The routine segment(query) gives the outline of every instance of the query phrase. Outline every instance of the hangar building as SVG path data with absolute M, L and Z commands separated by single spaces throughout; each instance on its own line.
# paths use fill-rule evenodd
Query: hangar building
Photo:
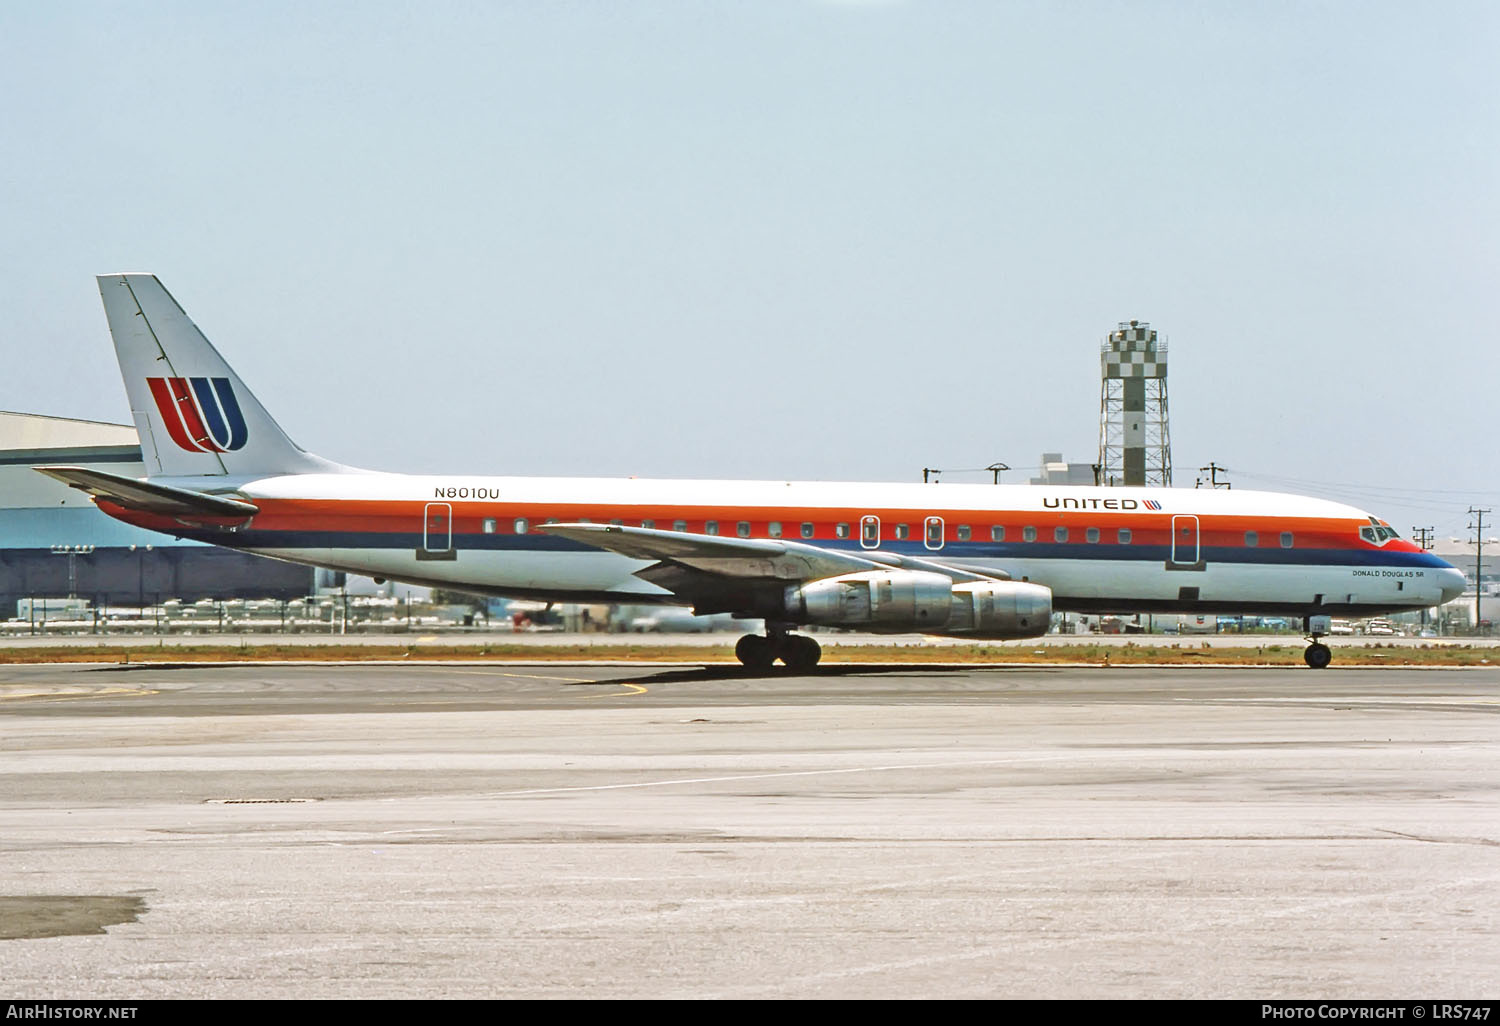
M 132 477 L 145 476 L 138 436 L 131 426 L 0 411 L 0 620 L 16 615 L 19 600 L 76 596 L 97 606 L 154 604 L 167 599 L 300 598 L 314 593 L 314 569 L 147 531 L 119 522 L 96 509 L 89 497 L 33 470 L 35 466 L 58 465 L 84 466 Z

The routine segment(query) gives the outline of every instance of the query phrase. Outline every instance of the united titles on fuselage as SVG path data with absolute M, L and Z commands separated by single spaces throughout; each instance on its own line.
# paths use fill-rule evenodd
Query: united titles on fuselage
M 1096 509 L 1125 511 L 1138 509 L 1141 505 L 1134 499 L 1059 497 L 1050 497 L 1044 496 L 1042 500 L 1045 508 L 1054 509 Z

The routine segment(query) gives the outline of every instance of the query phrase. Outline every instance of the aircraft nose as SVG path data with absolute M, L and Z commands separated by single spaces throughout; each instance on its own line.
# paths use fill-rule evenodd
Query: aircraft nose
M 1441 597 L 1440 604 L 1448 602 L 1462 595 L 1467 590 L 1467 582 L 1463 572 L 1451 566 L 1439 572 L 1439 583 L 1441 591 Z

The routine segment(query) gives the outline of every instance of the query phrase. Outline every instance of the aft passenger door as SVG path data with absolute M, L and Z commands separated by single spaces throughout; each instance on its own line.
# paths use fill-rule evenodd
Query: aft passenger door
M 1200 571 L 1206 567 L 1201 553 L 1199 517 L 1192 515 L 1173 515 L 1172 520 L 1172 534 L 1169 558 L 1166 564 L 1168 570 Z
M 450 503 L 433 502 L 425 504 L 421 547 L 416 550 L 417 560 L 456 560 L 456 552 L 452 544 L 452 512 Z

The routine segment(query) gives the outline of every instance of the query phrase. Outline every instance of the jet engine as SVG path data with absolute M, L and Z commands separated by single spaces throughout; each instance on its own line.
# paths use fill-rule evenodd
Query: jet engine
M 875 570 L 838 576 L 788 587 L 784 593 L 784 609 L 788 618 L 798 622 L 876 632 L 915 632 L 1000 639 L 1032 637 L 1044 634 L 1050 625 L 1051 591 L 1039 585 L 1006 581 L 958 583 L 938 573 L 909 570 Z
M 1001 640 L 1042 636 L 1049 629 L 1052 609 L 1051 589 L 1031 583 L 1007 581 L 956 584 L 953 588 L 952 609 L 948 622 L 940 633 L 953 636 L 980 637 Z

